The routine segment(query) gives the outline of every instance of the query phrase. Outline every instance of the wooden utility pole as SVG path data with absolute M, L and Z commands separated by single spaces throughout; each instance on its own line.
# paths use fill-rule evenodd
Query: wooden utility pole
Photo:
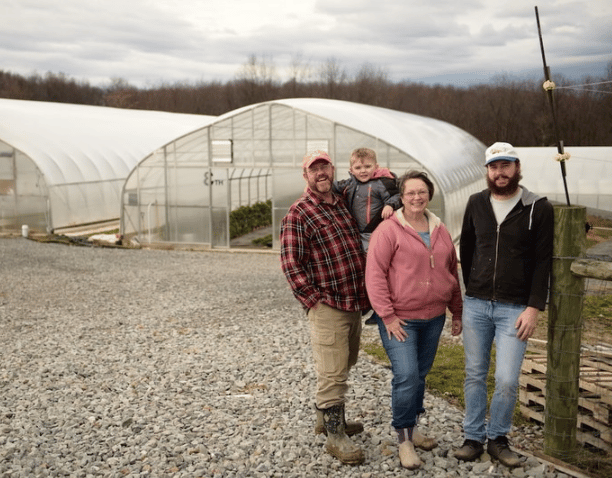
M 582 312 L 584 292 L 584 279 L 572 274 L 571 267 L 575 259 L 583 257 L 586 249 L 586 208 L 578 206 L 554 206 L 554 227 L 553 260 L 548 317 L 548 332 L 545 423 L 544 436 L 544 453 L 566 461 L 574 456 L 577 450 L 576 439 L 578 408 Z

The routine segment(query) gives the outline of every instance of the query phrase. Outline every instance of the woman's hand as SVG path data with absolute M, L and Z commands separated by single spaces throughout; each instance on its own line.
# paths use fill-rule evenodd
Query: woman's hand
M 407 332 L 403 328 L 406 322 L 401 319 L 396 317 L 391 323 L 385 325 L 388 335 L 389 341 L 394 336 L 399 342 L 404 342 L 406 337 L 408 336 Z
M 462 324 L 461 320 L 452 320 L 451 327 L 451 335 L 454 336 L 458 336 L 461 334 L 462 330 Z

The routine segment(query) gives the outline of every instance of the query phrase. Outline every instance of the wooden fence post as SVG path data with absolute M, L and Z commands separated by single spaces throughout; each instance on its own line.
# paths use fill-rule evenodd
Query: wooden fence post
M 553 260 L 548 317 L 548 332 L 545 423 L 544 434 L 544 453 L 567 461 L 577 453 L 576 440 L 578 406 L 582 311 L 584 292 L 584 279 L 573 275 L 570 268 L 575 258 L 583 257 L 586 249 L 586 207 L 554 206 L 554 233 Z

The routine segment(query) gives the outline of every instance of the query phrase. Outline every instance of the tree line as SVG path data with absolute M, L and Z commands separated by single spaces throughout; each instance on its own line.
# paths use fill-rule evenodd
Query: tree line
M 378 106 L 443 120 L 468 132 L 486 144 L 502 140 L 521 146 L 549 146 L 555 144 L 556 138 L 549 102 L 541 82 L 513 79 L 503 75 L 486 84 L 464 87 L 433 85 L 404 81 L 392 82 L 384 70 L 365 63 L 354 76 L 349 76 L 336 59 L 330 59 L 315 69 L 298 60 L 293 61 L 286 81 L 279 80 L 273 62 L 267 58 L 251 55 L 232 80 L 224 83 L 216 81 L 207 82 L 164 84 L 147 88 L 138 88 L 121 79 L 113 79 L 108 87 L 99 87 L 58 74 L 49 72 L 44 75 L 33 74 L 27 77 L 0 70 L 0 98 L 58 102 L 217 116 L 246 105 L 283 98 L 312 97 L 344 100 Z M 555 77 L 554 99 L 560 136 L 566 146 L 608 146 L 612 144 L 612 60 L 603 77 L 583 76 L 578 85 L 561 76 Z

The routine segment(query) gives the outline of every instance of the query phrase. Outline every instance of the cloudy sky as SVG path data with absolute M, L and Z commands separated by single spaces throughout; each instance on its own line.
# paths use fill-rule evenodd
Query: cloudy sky
M 488 81 L 499 75 L 536 78 L 542 77 L 542 61 L 534 6 L 538 6 L 547 62 L 553 72 L 580 79 L 588 75 L 603 75 L 607 64 L 612 61 L 612 2 L 608 0 L 492 0 L 90 0 L 0 0 L 0 70 L 23 75 L 57 73 L 98 86 L 108 86 L 112 79 L 122 79 L 137 87 L 153 87 L 163 83 L 225 81 L 233 79 L 252 55 L 274 67 L 279 80 L 287 79 L 292 64 L 310 68 L 315 78 L 322 66 L 332 60 L 353 77 L 364 64 L 387 74 L 389 80 L 462 85 Z

